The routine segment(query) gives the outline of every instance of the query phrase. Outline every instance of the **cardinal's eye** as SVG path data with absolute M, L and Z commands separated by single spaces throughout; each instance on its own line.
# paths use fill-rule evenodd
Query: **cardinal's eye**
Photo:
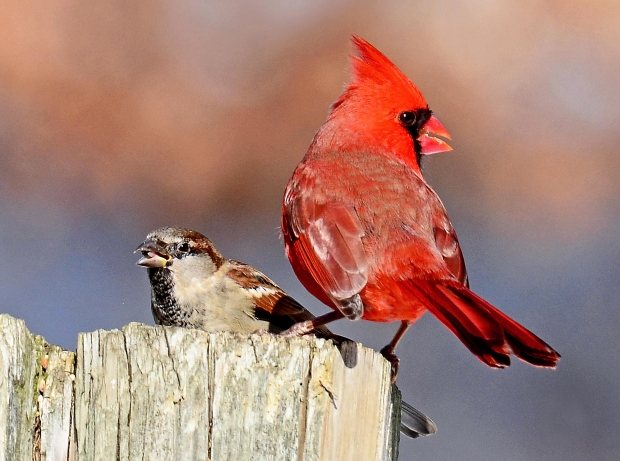
M 178 251 L 182 253 L 188 253 L 190 248 L 189 249 L 189 244 L 186 242 L 182 243 L 178 246 Z
M 407 112 L 402 112 L 398 117 L 399 121 L 405 125 L 406 126 L 412 126 L 416 123 L 417 119 L 417 115 L 415 112 L 411 111 L 405 111 Z

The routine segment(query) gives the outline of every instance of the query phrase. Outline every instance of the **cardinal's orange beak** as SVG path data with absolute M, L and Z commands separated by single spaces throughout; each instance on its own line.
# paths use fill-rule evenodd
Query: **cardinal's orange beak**
M 418 138 L 421 148 L 421 154 L 426 155 L 453 150 L 445 141 L 431 135 L 440 136 L 444 138 L 451 139 L 450 135 L 446 129 L 433 114 L 420 130 L 420 134 Z

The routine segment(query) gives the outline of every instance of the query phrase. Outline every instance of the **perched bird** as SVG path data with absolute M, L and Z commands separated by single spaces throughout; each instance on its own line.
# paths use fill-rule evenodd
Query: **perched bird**
M 308 330 L 343 317 L 381 322 L 401 321 L 401 325 L 392 341 L 381 352 L 393 363 L 394 380 L 398 370 L 398 359 L 394 352 L 397 344 L 408 328 L 428 310 L 453 332 L 474 355 L 491 367 L 502 368 L 510 364 L 510 353 L 535 366 L 554 367 L 561 356 L 542 340 L 470 290 L 463 257 L 456 234 L 440 199 L 423 178 L 420 165 L 421 156 L 452 149 L 437 136 L 450 139 L 448 132 L 433 114 L 419 90 L 391 61 L 364 39 L 352 37 L 359 55 L 351 58 L 353 75 L 350 84 L 332 106 L 325 122 L 318 130 L 305 156 L 294 172 L 285 189 L 281 226 L 287 255 L 296 275 L 309 292 L 335 311 L 297 325 L 284 333 L 290 335 L 303 334 Z
M 246 334 L 265 331 L 276 333 L 284 331 L 296 323 L 314 319 L 313 315 L 260 271 L 246 264 L 223 257 L 208 238 L 198 232 L 182 228 L 164 227 L 148 233 L 146 240 L 134 251 L 142 253 L 142 258 L 136 263 L 147 268 L 151 286 L 151 308 L 156 323 L 160 325 L 193 328 L 210 332 L 229 331 Z M 401 432 L 412 438 L 435 433 L 437 428 L 430 419 L 403 401 L 401 416 Z M 350 367 L 355 366 L 357 346 L 351 340 L 334 334 L 324 326 L 319 326 L 310 332 L 319 337 L 333 340 L 340 348 L 345 364 Z
M 147 267 L 151 286 L 151 307 L 153 316 L 157 324 L 193 328 L 211 332 L 226 331 L 241 333 L 251 333 L 264 330 L 273 333 L 280 333 L 299 321 L 310 320 L 315 317 L 261 272 L 246 264 L 224 258 L 207 237 L 195 231 L 180 228 L 164 227 L 149 233 L 146 240 L 135 250 L 144 255 L 136 264 Z M 312 330 L 318 337 L 337 338 L 324 326 Z

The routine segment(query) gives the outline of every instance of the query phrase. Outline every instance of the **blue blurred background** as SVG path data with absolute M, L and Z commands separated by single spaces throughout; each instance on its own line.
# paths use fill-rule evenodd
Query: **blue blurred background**
M 151 322 L 147 276 L 132 252 L 152 228 L 179 224 L 206 233 L 226 256 L 256 265 L 318 315 L 328 310 L 305 292 L 291 271 L 278 236 L 282 189 L 347 79 L 351 33 L 365 37 L 392 59 L 420 88 L 435 113 L 452 134 L 454 151 L 426 159 L 426 177 L 443 199 L 461 241 L 473 289 L 549 342 L 564 355 L 556 371 L 536 369 L 519 362 L 503 372 L 485 367 L 440 323 L 428 315 L 412 328 L 399 347 L 401 370 L 398 382 L 405 398 L 436 421 L 440 432 L 431 438 L 401 441 L 401 460 L 549 460 L 617 459 L 620 448 L 620 198 L 618 145 L 620 118 L 620 2 L 582 0 L 361 2 L 340 0 L 259 2 L 247 1 L 26 2 L 5 0 L 0 8 L 0 310 L 24 319 L 31 330 L 51 342 L 74 349 L 78 332 L 121 327 L 131 321 Z M 378 349 L 390 339 L 397 326 L 338 321 L 332 329 Z

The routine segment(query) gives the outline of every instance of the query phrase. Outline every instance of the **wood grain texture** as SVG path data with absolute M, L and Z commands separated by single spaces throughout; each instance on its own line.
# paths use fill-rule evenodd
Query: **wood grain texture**
M 309 453 L 316 453 L 318 457 L 308 455 L 308 459 L 336 459 L 340 460 L 353 459 L 361 461 L 382 460 L 391 460 L 391 425 L 393 421 L 392 414 L 390 378 L 390 366 L 381 355 L 358 344 L 358 365 L 351 369 L 345 367 L 337 350 L 332 347 L 321 347 L 313 357 L 308 396 L 308 434 L 315 439 L 309 446 Z
M 36 415 L 36 406 L 35 379 L 39 347 L 35 339 L 28 331 L 24 322 L 5 315 L 0 315 L 0 322 L 0 460 L 13 461 L 31 461 L 33 454 L 33 431 Z
M 105 332 L 100 330 L 93 333 L 81 334 L 78 340 L 74 410 L 75 416 L 77 460 L 103 460 L 126 459 L 129 427 L 130 398 L 129 369 L 123 332 L 117 331 Z M 121 459 L 121 454 L 126 457 Z
M 8 423 L 0 434 L 1 460 L 181 460 L 185 461 L 264 460 L 327 460 L 392 461 L 397 459 L 400 417 L 400 393 L 390 383 L 390 365 L 376 352 L 356 344 L 357 366 L 346 368 L 340 352 L 331 342 L 313 338 L 282 338 L 268 334 L 247 336 L 230 333 L 207 333 L 195 330 L 130 324 L 123 329 L 79 334 L 77 353 L 60 350 L 29 334 L 22 322 L 0 315 L 0 372 L 4 378 L 0 387 L 0 420 Z
M 47 346 L 42 361 L 45 365 L 39 367 L 39 377 L 37 389 L 39 393 L 37 404 L 40 421 L 40 461 L 69 461 L 75 458 L 75 450 L 72 427 L 73 421 L 73 386 L 75 378 L 74 372 L 75 362 L 75 353 L 63 350 L 56 346 Z

